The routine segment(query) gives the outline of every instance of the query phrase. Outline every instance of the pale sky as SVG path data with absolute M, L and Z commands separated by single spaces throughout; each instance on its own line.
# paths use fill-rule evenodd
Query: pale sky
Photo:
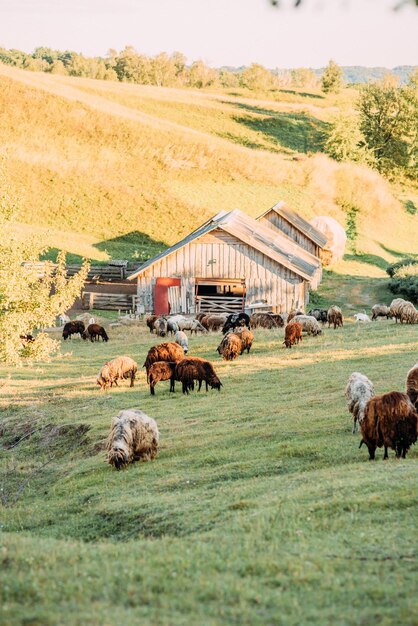
M 293 10 L 291 0 L 281 0 L 281 9 L 273 8 L 267 0 L 0 0 L 0 46 L 32 52 L 34 48 L 41 45 L 63 50 L 68 49 L 90 56 L 97 55 L 104 56 L 110 47 L 119 50 L 131 44 L 141 53 L 153 55 L 163 51 L 171 53 L 177 50 L 185 54 L 189 62 L 200 59 L 212 66 L 230 65 L 239 66 L 257 62 L 269 68 L 324 67 L 332 57 L 339 65 L 383 66 L 390 68 L 399 65 L 418 65 L 418 10 L 408 6 L 396 12 L 390 9 L 401 0 L 304 0 L 302 7 Z

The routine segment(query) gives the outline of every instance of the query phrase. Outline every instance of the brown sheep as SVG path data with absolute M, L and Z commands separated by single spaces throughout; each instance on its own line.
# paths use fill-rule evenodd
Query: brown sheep
M 157 317 L 159 316 L 153 315 L 146 317 L 146 324 L 150 330 L 150 333 L 153 333 L 155 329 L 154 326 L 155 321 L 159 318 Z
M 236 329 L 235 334 L 240 338 L 242 345 L 242 349 L 240 353 L 242 355 L 246 349 L 248 354 L 252 346 L 254 339 L 254 334 L 245 327 L 240 327 Z
M 163 381 L 170 380 L 170 392 L 175 392 L 175 382 L 174 377 L 176 362 L 158 361 L 153 363 L 150 367 L 148 371 L 148 378 L 150 386 L 150 391 L 151 395 L 155 395 L 154 388 L 158 382 Z
M 196 319 L 201 323 L 202 323 L 202 319 L 207 316 L 207 313 L 199 313 L 196 315 Z
M 149 368 L 154 363 L 158 361 L 176 362 L 179 361 L 185 357 L 184 350 L 181 346 L 173 342 L 166 342 L 150 348 L 143 366 L 146 368 L 147 374 L 147 382 L 149 382 L 148 377 Z
M 220 330 L 223 326 L 225 322 L 225 318 L 220 316 L 214 315 L 209 315 L 204 318 L 205 325 L 201 322 L 204 327 L 209 331 L 215 332 Z
M 175 370 L 175 380 L 182 382 L 182 388 L 183 392 L 188 394 L 190 389 L 194 390 L 194 380 L 199 381 L 198 392 L 201 389 L 202 381 L 205 381 L 206 391 L 208 391 L 208 385 L 210 385 L 212 389 L 218 389 L 219 392 L 222 385 L 212 365 L 209 361 L 196 357 L 189 357 L 177 362 Z
M 403 459 L 411 444 L 416 443 L 417 435 L 418 415 L 408 396 L 400 392 L 391 392 L 371 398 L 367 403 L 364 416 L 361 425 L 362 440 L 360 446 L 365 443 L 368 448 L 370 460 L 374 460 L 376 447 L 385 447 L 384 459 L 388 459 L 388 448 L 394 449 L 398 458 L 402 455 Z
M 240 338 L 234 333 L 228 333 L 223 339 L 217 349 L 217 352 L 221 355 L 224 360 L 231 361 L 238 357 L 238 355 L 242 353 L 242 343 Z
M 87 328 L 82 334 L 82 338 L 85 340 L 90 339 L 92 343 L 95 340 L 99 340 L 100 336 L 104 342 L 108 342 L 109 338 L 104 328 L 97 324 L 90 324 Z
M 253 313 L 250 318 L 250 322 L 251 328 L 258 328 L 258 327 L 270 329 L 279 327 L 284 325 L 283 318 L 279 315 L 275 315 L 268 313 Z M 282 321 L 280 323 L 278 318 Z
M 104 391 L 108 386 L 112 387 L 114 382 L 117 387 L 118 385 L 116 381 L 131 378 L 130 388 L 134 386 L 134 382 L 137 370 L 137 364 L 133 359 L 127 356 L 119 356 L 105 364 L 100 371 L 97 378 L 97 383 Z
M 302 324 L 296 321 L 292 321 L 286 325 L 285 330 L 285 336 L 284 345 L 288 348 L 290 348 L 297 343 L 302 340 Z
M 328 321 L 328 327 L 330 327 L 332 323 L 334 327 L 334 329 L 340 326 L 343 327 L 343 323 L 342 312 L 341 310 L 338 306 L 334 305 L 328 309 L 327 317 Z
M 83 322 L 78 320 L 72 320 L 74 321 L 67 322 L 64 326 L 62 335 L 64 340 L 70 337 L 74 334 L 78 334 L 79 332 L 81 338 L 83 332 L 85 331 L 85 326 Z
M 406 383 L 406 388 L 407 394 L 418 412 L 418 362 L 408 373 Z

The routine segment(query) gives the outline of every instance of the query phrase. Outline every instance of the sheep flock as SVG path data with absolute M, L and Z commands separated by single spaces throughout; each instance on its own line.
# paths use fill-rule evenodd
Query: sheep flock
M 277 341 L 277 349 L 296 348 L 308 341 L 330 340 L 344 324 L 342 308 L 335 304 L 326 309 L 314 308 L 305 313 L 302 309 L 294 309 L 285 314 L 262 313 L 246 314 L 200 313 L 193 317 L 180 315 L 164 316 L 149 315 L 144 322 L 157 343 L 151 346 L 142 362 L 151 397 L 156 396 L 156 385 L 168 381 L 170 393 L 175 393 L 177 382 L 186 397 L 196 389 L 200 392 L 203 382 L 207 393 L 210 389 L 220 392 L 227 383 L 229 364 L 239 359 L 248 359 L 257 345 L 257 338 L 254 333 L 271 331 L 275 340 L 281 334 L 285 341 Z M 394 450 L 397 457 L 404 457 L 417 439 L 418 417 L 418 362 L 406 375 L 405 391 L 394 390 L 377 396 L 373 382 L 361 372 L 351 372 L 345 390 L 347 407 L 353 419 L 353 434 L 360 430 L 360 447 L 366 445 L 370 460 L 375 459 L 376 448 L 384 448 L 384 459 L 388 459 L 388 449 Z M 107 444 L 107 462 L 118 470 L 137 460 L 147 461 L 156 458 L 159 439 L 158 427 L 154 419 L 137 409 L 120 410 L 119 416 L 113 418 Z M 396 297 L 390 304 L 375 304 L 369 314 L 364 310 L 352 315 L 356 325 L 377 323 L 379 319 L 398 324 L 418 324 L 418 312 L 411 302 Z M 127 380 L 132 388 L 136 379 L 141 376 L 137 361 L 126 355 L 119 355 L 104 363 L 95 380 L 103 392 Z M 64 315 L 62 336 L 65 341 L 75 335 L 92 342 L 102 339 L 103 346 L 110 340 L 109 333 L 88 314 L 72 321 Z M 215 363 L 194 353 L 194 339 L 199 333 L 210 336 L 220 334 L 220 340 L 213 342 L 213 359 L 224 364 L 223 382 L 219 377 Z

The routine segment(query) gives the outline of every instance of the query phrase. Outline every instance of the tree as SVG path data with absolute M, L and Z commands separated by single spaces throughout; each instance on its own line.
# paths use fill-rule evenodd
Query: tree
M 322 76 L 321 83 L 321 88 L 324 93 L 339 93 L 342 87 L 343 83 L 343 73 L 341 69 L 334 60 L 330 60 L 327 67 L 326 67 Z
M 188 79 L 189 86 L 199 88 L 204 88 L 214 83 L 217 78 L 217 72 L 209 67 L 201 60 L 200 60 L 193 63 L 189 70 L 189 74 Z
M 0 242 L 0 361 L 18 365 L 24 357 L 38 360 L 46 358 L 58 349 L 60 343 L 46 336 L 42 329 L 55 323 L 56 316 L 63 313 L 69 308 L 80 293 L 88 272 L 88 263 L 84 263 L 79 273 L 68 279 L 66 275 L 65 254 L 61 252 L 58 256 L 57 265 L 50 262 L 39 265 L 39 257 L 46 250 L 34 239 L 19 240 L 13 235 L 12 224 L 16 220 L 17 206 L 4 181 L 4 176 L 0 176 L 1 189 L 0 196 L 0 228 L 2 235 Z M 35 337 L 34 341 L 24 345 L 20 336 L 26 334 L 32 334 L 35 330 L 42 330 Z
M 314 88 L 318 87 L 318 78 L 316 74 L 310 69 L 306 68 L 298 68 L 291 71 L 291 81 L 293 87 L 302 88 Z
M 412 176 L 416 174 L 417 167 L 418 147 L 417 143 L 418 93 L 413 80 L 405 87 L 398 87 L 390 81 L 382 81 L 368 85 L 361 90 L 358 108 L 360 115 L 360 129 L 364 136 L 367 145 L 374 155 L 377 167 L 382 172 L 402 171 L 406 175 Z
M 365 139 L 359 127 L 359 121 L 357 116 L 340 114 L 331 124 L 331 130 L 325 144 L 325 150 L 327 154 L 338 161 L 352 161 L 369 165 L 373 165 L 373 153 L 367 148 Z
M 260 64 L 253 63 L 241 73 L 240 80 L 242 86 L 248 89 L 256 91 L 263 91 L 271 89 L 275 87 L 277 82 L 275 78 L 271 72 Z

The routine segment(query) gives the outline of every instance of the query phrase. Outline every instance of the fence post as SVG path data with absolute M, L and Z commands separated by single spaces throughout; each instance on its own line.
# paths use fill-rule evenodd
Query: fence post
M 89 308 L 90 310 L 94 308 L 94 302 L 95 294 L 94 292 L 90 292 L 89 297 Z

